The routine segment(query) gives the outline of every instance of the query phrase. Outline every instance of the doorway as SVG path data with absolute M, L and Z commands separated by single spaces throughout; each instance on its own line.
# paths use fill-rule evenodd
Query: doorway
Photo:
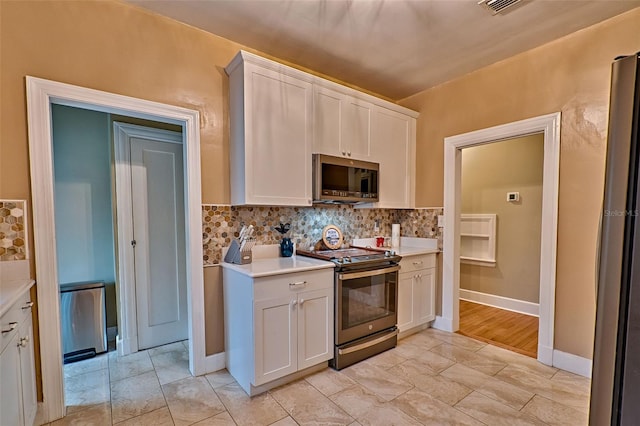
M 199 115 L 197 111 L 27 76 L 27 107 L 32 206 L 33 210 L 35 266 L 37 273 L 37 296 L 40 301 L 38 316 L 40 328 L 42 379 L 44 399 L 43 406 L 43 420 L 49 422 L 63 417 L 65 410 L 63 387 L 59 292 L 57 276 L 55 236 L 51 123 L 51 104 L 59 104 L 182 126 L 184 137 L 183 152 L 185 168 L 185 215 L 187 296 L 189 324 L 189 368 L 193 376 L 224 367 L 223 361 L 218 354 L 206 357 L 204 330 L 204 295 L 202 257 L 200 156 L 199 145 Z
M 460 295 L 460 333 L 537 359 L 540 258 L 544 139 L 541 133 L 462 148 L 461 188 Z
M 495 141 L 538 133 L 542 133 L 544 137 L 542 216 L 540 252 L 540 269 L 538 359 L 542 364 L 553 365 L 553 351 L 557 228 L 558 203 L 560 112 L 459 135 L 445 138 L 444 215 L 442 307 L 434 323 L 434 327 L 453 332 L 459 330 L 460 254 L 461 177 L 462 149 Z

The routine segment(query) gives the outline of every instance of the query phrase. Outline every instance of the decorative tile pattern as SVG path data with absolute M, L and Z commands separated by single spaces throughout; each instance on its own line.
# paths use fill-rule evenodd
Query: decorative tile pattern
M 441 239 L 441 229 L 437 227 L 437 216 L 442 213 L 442 209 L 395 210 L 391 209 L 357 209 L 350 205 L 302 207 L 272 207 L 268 206 L 252 207 L 234 207 L 226 205 L 203 205 L 202 211 L 203 223 L 203 237 L 204 265 L 220 264 L 222 257 L 222 248 L 228 246 L 233 238 L 237 238 L 243 225 L 254 225 L 256 244 L 278 244 L 281 238 L 280 234 L 272 229 L 280 223 L 291 223 L 291 230 L 288 235 L 300 247 L 308 247 L 320 240 L 323 228 L 330 223 L 340 227 L 347 243 L 355 238 L 369 238 L 378 235 L 391 236 L 391 223 L 400 223 L 403 236 Z M 373 231 L 377 220 L 379 225 L 379 231 Z
M 26 229 L 26 201 L 22 200 L 0 200 L 0 261 L 4 261 L 23 260 L 28 258 L 28 251 L 27 247 L 28 239 Z

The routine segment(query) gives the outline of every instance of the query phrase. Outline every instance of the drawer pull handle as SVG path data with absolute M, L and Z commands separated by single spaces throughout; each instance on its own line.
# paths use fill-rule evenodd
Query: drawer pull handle
M 301 281 L 299 282 L 289 283 L 290 288 L 295 288 L 299 287 L 306 286 L 307 282 L 308 281 Z
M 16 322 L 10 322 L 9 325 L 9 329 L 5 330 L 2 330 L 2 333 L 8 333 L 12 331 L 17 327 L 18 323 Z
M 423 261 L 415 261 L 414 260 L 413 265 L 422 265 L 423 263 Z
M 26 303 L 21 309 L 29 309 L 33 307 L 34 303 L 33 301 L 30 301 Z

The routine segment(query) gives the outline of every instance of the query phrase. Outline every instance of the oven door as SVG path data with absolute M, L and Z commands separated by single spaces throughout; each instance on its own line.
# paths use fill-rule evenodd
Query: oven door
M 367 271 L 340 272 L 336 273 L 336 344 L 340 345 L 394 326 L 397 322 L 397 286 L 399 265 L 395 265 Z

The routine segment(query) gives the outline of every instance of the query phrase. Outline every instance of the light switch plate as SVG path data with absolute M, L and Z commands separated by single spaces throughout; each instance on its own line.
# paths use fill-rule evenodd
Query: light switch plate
M 439 228 L 443 228 L 444 226 L 444 216 L 442 215 L 438 215 L 437 218 L 437 225 Z

